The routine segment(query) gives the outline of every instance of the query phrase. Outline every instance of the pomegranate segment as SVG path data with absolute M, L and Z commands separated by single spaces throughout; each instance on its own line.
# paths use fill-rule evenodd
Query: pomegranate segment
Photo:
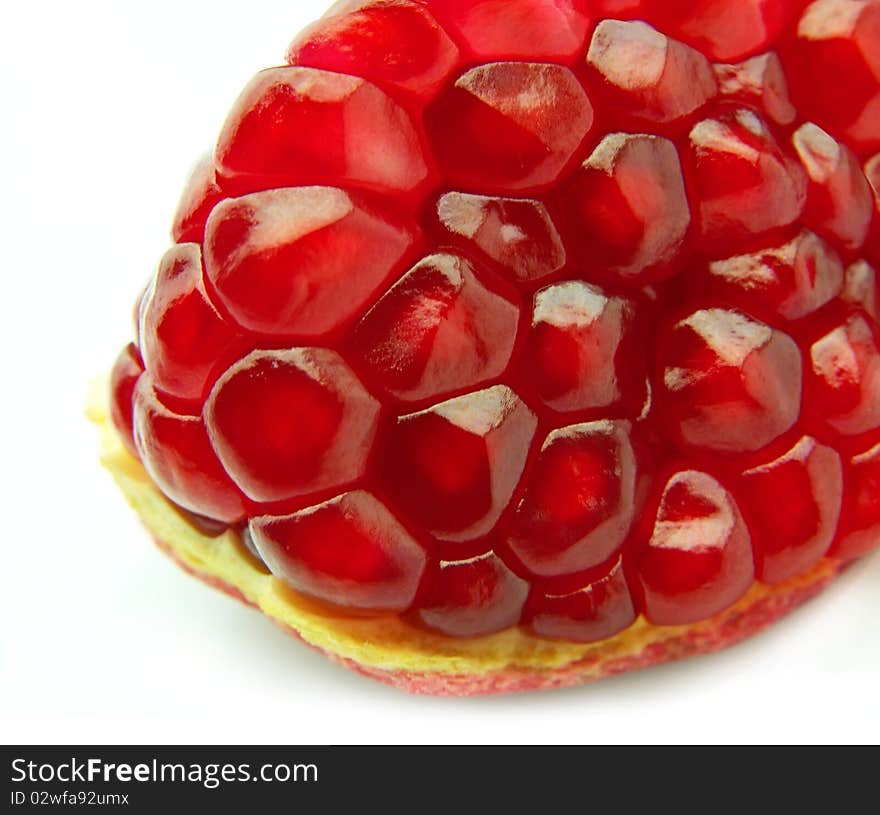
M 859 435 L 880 427 L 880 347 L 878 343 L 877 328 L 864 314 L 856 314 L 815 342 L 810 350 L 811 366 L 809 405 L 819 421 L 823 421 L 836 432 L 845 436 Z
M 211 446 L 202 417 L 178 415 L 163 405 L 154 391 L 149 375 L 142 375 L 134 391 L 133 406 L 134 438 L 139 456 L 147 472 L 164 494 L 180 507 L 193 513 L 231 525 L 243 519 L 246 514 L 244 498 L 230 478 Z
M 739 453 L 754 451 L 766 446 L 793 427 L 800 415 L 802 382 L 801 354 L 795 342 L 787 335 L 736 311 L 711 309 L 698 311 L 674 327 L 664 349 L 663 387 L 659 395 L 664 413 L 686 445 L 722 452 Z
M 545 594 L 537 593 L 530 598 L 528 609 L 531 629 L 537 636 L 574 642 L 599 642 L 615 635 L 628 628 L 637 618 L 637 611 L 626 580 L 621 557 L 617 558 L 606 572 L 600 576 L 592 579 L 582 588 L 562 594 Z
M 804 222 L 832 239 L 837 239 L 846 249 L 857 250 L 866 242 L 873 215 L 874 200 L 871 189 L 854 153 L 816 126 L 809 123 L 802 126 L 793 136 L 793 143 L 810 180 L 807 209 L 804 214 Z
M 708 268 L 711 279 L 708 284 L 720 294 L 738 300 L 745 308 L 753 308 L 757 305 L 790 320 L 799 320 L 817 311 L 842 293 L 844 282 L 844 267 L 839 255 L 823 240 L 814 233 L 804 230 L 793 240 L 781 246 L 767 249 L 758 253 L 739 256 L 710 263 Z
M 305 184 L 348 183 L 383 192 L 404 192 L 414 189 L 426 179 L 427 171 L 418 134 L 407 112 L 376 86 L 360 78 L 317 69 L 293 66 L 269 69 L 258 74 L 242 94 L 223 128 L 216 151 L 217 168 L 223 187 L 243 192 Z
M 141 348 L 145 364 L 149 368 L 155 388 L 160 392 L 180 400 L 196 402 L 204 399 L 215 378 L 221 374 L 223 363 L 230 364 L 244 350 L 245 341 L 239 332 L 222 318 L 208 299 L 202 283 L 202 259 L 199 244 L 178 244 L 166 254 L 141 306 Z
M 555 431 L 545 441 L 530 480 L 530 485 L 518 507 L 509 541 L 510 548 L 530 572 L 541 577 L 558 577 L 588 570 L 608 560 L 624 542 L 634 518 L 635 504 L 636 461 L 629 437 L 629 423 L 599 422 L 569 427 Z
M 273 572 L 301 592 L 343 607 L 398 612 L 407 609 L 413 602 L 426 566 L 427 554 L 382 503 L 368 492 L 356 491 L 289 516 L 278 517 L 262 516 L 250 521 L 250 532 L 260 556 Z
M 363 205 L 342 189 L 322 187 L 300 187 L 266 191 L 222 202 L 209 218 L 205 246 L 206 277 L 220 304 L 242 328 L 270 336 L 321 337 L 346 325 L 395 275 L 415 240 L 412 229 Z
M 839 535 L 831 550 L 833 556 L 848 560 L 857 558 L 877 548 L 880 537 L 880 443 L 848 459 L 844 467 L 844 498 Z
M 693 194 L 700 203 L 699 213 L 704 242 L 711 246 L 735 246 L 740 243 L 747 245 L 770 232 L 789 226 L 802 216 L 807 198 L 807 178 L 800 165 L 783 151 L 766 124 L 753 110 L 740 108 L 722 112 L 697 124 L 690 133 L 693 168 Z
M 679 157 L 674 144 L 666 139 L 648 135 L 636 135 L 620 133 L 605 137 L 565 190 L 565 203 L 573 243 L 578 249 L 581 262 L 587 270 L 643 282 L 672 261 L 680 249 L 687 233 L 691 218 Z
M 464 46 L 471 57 L 484 60 L 495 59 L 542 59 L 566 61 L 581 52 L 590 20 L 587 13 L 588 0 L 555 0 L 549 3 L 544 0 L 522 0 L 512 3 L 507 0 L 432 0 L 431 8 L 448 29 Z
M 405 90 L 423 98 L 435 92 L 457 65 L 459 58 L 458 49 L 449 37 L 438 25 L 424 6 L 405 0 L 373 0 L 348 13 L 331 13 L 304 31 L 290 46 L 287 59 L 290 64 L 357 76 L 375 83 Z
M 636 307 L 624 298 L 610 297 L 598 288 L 581 282 L 568 282 L 541 290 L 536 296 L 531 329 L 527 343 L 526 354 L 530 383 L 545 404 L 558 412 L 574 412 L 637 403 L 640 407 L 644 400 L 645 366 L 641 366 L 633 329 Z
M 429 587 L 427 599 L 419 606 L 418 617 L 428 627 L 449 635 L 459 637 L 483 636 L 502 631 L 518 624 L 529 592 L 529 584 L 514 574 L 496 554 L 487 554 L 460 561 L 442 561 L 428 574 Z
M 353 351 L 377 386 L 404 400 L 417 401 L 473 387 L 498 377 L 509 364 L 517 334 L 519 314 L 517 305 L 490 291 L 476 278 L 472 264 L 457 255 L 443 254 L 425 258 L 391 288 L 355 329 L 352 343 Z
M 455 83 L 440 94 L 428 112 L 427 125 L 436 156 L 448 181 L 468 191 L 520 192 L 548 185 L 556 181 L 592 128 L 594 117 L 593 107 L 577 77 L 567 68 L 552 64 L 512 62 L 497 62 L 474 68 L 459 77 Z
M 437 205 L 438 220 L 464 250 L 475 248 L 504 270 L 504 274 L 522 283 L 539 280 L 562 270 L 566 263 L 566 250 L 545 205 L 541 201 L 481 196 L 453 192 L 442 196 Z
M 161 491 L 203 530 L 242 529 L 271 572 L 293 590 L 357 614 L 400 614 L 418 636 L 482 637 L 519 625 L 535 637 L 591 644 L 614 636 L 641 616 L 656 625 L 687 625 L 729 608 L 758 580 L 774 586 L 808 572 L 825 557 L 852 559 L 880 546 L 880 227 L 880 0 L 342 0 L 292 42 L 287 65 L 258 73 L 232 108 L 213 154 L 198 165 L 177 208 L 171 247 L 137 306 L 137 341 L 122 352 L 111 376 L 110 420 Z
M 710 475 L 697 471 L 684 471 L 673 476 L 664 489 L 655 526 L 638 566 L 638 579 L 643 594 L 645 615 L 650 622 L 660 625 L 684 625 L 705 619 L 733 604 L 747 591 L 754 579 L 755 571 L 749 531 L 731 494 Z
M 672 39 L 643 22 L 628 22 L 605 19 L 596 29 L 589 49 L 588 62 L 605 83 L 604 89 L 609 96 L 609 103 L 629 112 L 631 116 L 651 122 L 668 123 L 689 115 L 703 106 L 717 94 L 717 83 L 710 63 L 703 55 L 682 43 Z
M 752 539 L 758 565 L 758 576 L 764 583 L 779 583 L 803 573 L 816 564 L 827 552 L 834 538 L 840 514 L 843 489 L 842 463 L 837 452 L 809 437 L 803 437 L 792 450 L 770 463 L 747 471 L 743 477 L 743 505 L 752 513 Z
M 422 412 L 401 417 L 382 446 L 380 465 L 383 482 L 402 512 L 409 518 L 421 524 L 439 538 L 448 541 L 470 541 L 489 534 L 505 510 L 522 475 L 537 423 L 534 415 L 512 390 L 502 385 L 453 399 Z
M 251 500 L 258 502 L 278 502 L 338 488 L 357 480 L 364 473 L 373 440 L 378 429 L 379 403 L 369 395 L 349 368 L 335 352 L 323 349 L 295 349 L 287 351 L 255 351 L 231 367 L 218 381 L 205 405 L 205 417 L 211 440 L 227 472 Z

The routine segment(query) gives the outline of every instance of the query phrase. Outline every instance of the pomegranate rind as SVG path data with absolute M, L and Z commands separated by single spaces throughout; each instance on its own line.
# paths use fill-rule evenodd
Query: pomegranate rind
M 345 616 L 292 591 L 255 560 L 233 530 L 214 538 L 202 534 L 178 513 L 156 487 L 140 463 L 127 450 L 107 416 L 103 391 L 96 395 L 87 412 L 101 432 L 101 460 L 161 550 L 189 574 L 256 609 L 313 648 L 354 672 L 414 694 L 445 696 L 497 695 L 530 690 L 547 690 L 573 686 L 659 664 L 720 650 L 752 636 L 815 596 L 833 580 L 846 564 L 827 558 L 801 576 L 774 586 L 755 584 L 737 604 L 708 620 L 686 626 L 658 627 L 641 618 L 627 630 L 600 643 L 582 644 L 541 639 L 520 628 L 512 628 L 494 635 L 467 639 L 455 638 L 417 628 L 395 614 L 375 617 Z

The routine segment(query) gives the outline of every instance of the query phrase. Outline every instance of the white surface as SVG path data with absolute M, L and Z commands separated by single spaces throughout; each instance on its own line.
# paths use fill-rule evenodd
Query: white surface
M 132 301 L 167 243 L 167 227 L 183 180 L 196 157 L 211 145 L 229 105 L 254 71 L 281 59 L 288 40 L 324 3 L 257 0 L 233 3 L 185 0 L 141 3 L 57 2 L 12 4 L 4 13 L 0 53 L 3 80 L 2 177 L 2 393 L 0 423 L 4 499 L 0 695 L 0 739 L 11 742 L 155 742 L 354 743 L 361 742 L 876 741 L 880 727 L 880 557 L 858 565 L 825 595 L 756 640 L 722 654 L 561 693 L 483 700 L 415 699 L 349 674 L 292 640 L 263 618 L 181 574 L 155 550 L 96 461 L 96 438 L 81 413 L 87 379 L 109 366 L 128 335 Z

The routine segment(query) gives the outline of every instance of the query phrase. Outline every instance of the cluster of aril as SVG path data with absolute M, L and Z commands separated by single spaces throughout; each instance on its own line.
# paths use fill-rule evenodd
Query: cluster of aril
M 212 159 L 199 168 L 180 206 L 171 248 L 138 306 L 139 337 L 115 368 L 113 414 L 117 427 L 166 497 L 188 512 L 241 530 L 273 573 L 302 593 L 360 612 L 397 613 L 450 636 L 473 636 L 523 624 L 542 637 L 598 641 L 630 626 L 639 614 L 659 625 L 691 623 L 728 608 L 757 580 L 772 585 L 799 575 L 827 555 L 851 559 L 880 544 L 880 338 L 876 265 L 880 260 L 880 217 L 869 180 L 880 173 L 880 71 L 880 1 L 871 0 L 375 0 L 340 3 L 292 44 L 288 65 L 258 73 L 232 110 Z

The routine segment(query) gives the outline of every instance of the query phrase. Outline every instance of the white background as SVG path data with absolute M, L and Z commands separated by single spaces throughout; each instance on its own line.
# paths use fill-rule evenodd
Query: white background
M 266 620 L 184 575 L 158 554 L 97 462 L 97 440 L 82 413 L 88 379 L 108 368 L 129 335 L 132 302 L 166 245 L 168 224 L 191 163 L 210 147 L 230 104 L 256 69 L 281 62 L 288 41 L 325 7 L 325 0 L 96 2 L 8 3 L 0 35 L 0 209 L 0 350 L 0 475 L 2 481 L 0 739 L 10 742 L 184 742 L 327 743 L 385 742 L 876 741 L 880 728 L 880 556 L 858 565 L 820 598 L 766 634 L 725 653 L 564 692 L 495 699 L 449 700 L 410 697 L 343 671 L 287 636 Z

